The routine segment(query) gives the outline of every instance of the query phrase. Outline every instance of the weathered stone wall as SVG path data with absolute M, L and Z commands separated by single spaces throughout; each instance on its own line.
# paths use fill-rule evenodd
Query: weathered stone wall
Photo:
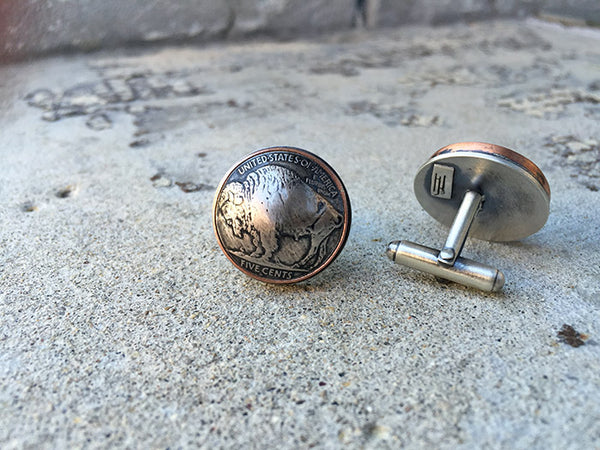
M 411 23 L 432 25 L 464 20 L 468 21 L 504 17 L 522 17 L 534 15 L 549 15 L 584 24 L 600 24 L 600 2 L 594 0 L 323 0 L 180 0 L 176 2 L 136 0 L 4 0 L 0 2 L 0 61 L 71 50 L 81 51 L 152 42 L 205 41 L 260 35 L 283 37 L 305 36 L 329 30 L 338 30 L 362 25 L 370 27 L 393 26 Z

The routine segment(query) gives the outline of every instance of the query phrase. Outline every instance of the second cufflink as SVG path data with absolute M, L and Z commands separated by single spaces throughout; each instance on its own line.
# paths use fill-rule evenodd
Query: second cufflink
M 467 259 L 460 256 L 467 235 L 490 241 L 514 241 L 527 237 L 542 228 L 549 215 L 550 190 L 548 182 L 540 169 L 530 160 L 507 148 L 482 142 L 466 142 L 449 145 L 439 150 L 418 170 L 414 183 L 414 190 L 418 201 L 429 214 L 443 224 L 450 227 L 448 238 L 440 251 L 407 241 L 393 241 L 388 245 L 387 254 L 393 261 L 458 283 L 486 291 L 499 291 L 504 285 L 504 275 L 496 268 Z
M 213 225 L 219 245 L 227 257 L 239 270 L 256 279 L 271 283 L 292 283 L 305 280 L 320 272 L 334 260 L 344 247 L 350 229 L 351 211 L 348 194 L 339 176 L 323 159 L 308 151 L 292 147 L 271 147 L 252 153 L 231 168 L 220 183 L 215 197 L 213 211 Z

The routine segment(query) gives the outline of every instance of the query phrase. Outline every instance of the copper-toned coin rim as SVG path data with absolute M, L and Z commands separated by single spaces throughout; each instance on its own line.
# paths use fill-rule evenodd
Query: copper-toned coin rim
M 261 149 L 247 155 L 235 163 L 222 179 L 217 188 L 213 203 L 213 215 L 212 219 L 213 227 L 217 242 L 223 253 L 237 269 L 249 276 L 260 281 L 272 284 L 291 284 L 303 281 L 312 277 L 319 273 L 332 263 L 342 250 L 347 240 L 351 224 L 351 207 L 348 195 L 345 187 L 340 177 L 330 165 L 319 156 L 309 151 L 295 147 L 283 146 L 275 146 Z M 298 154 L 306 157 L 312 159 L 314 158 L 329 175 L 341 194 L 344 206 L 344 224 L 341 237 L 335 249 L 329 258 L 316 269 L 301 277 L 295 278 L 291 280 L 276 280 L 269 278 L 262 277 L 241 267 L 232 259 L 222 243 L 216 225 L 216 208 L 221 192 L 232 174 L 242 163 L 252 158 L 261 154 L 276 151 L 285 151 Z
M 443 154 L 467 152 L 477 152 L 502 157 L 509 160 L 526 170 L 529 174 L 535 178 L 550 198 L 551 194 L 549 184 L 541 169 L 533 162 L 524 156 L 512 150 L 505 147 L 493 144 L 481 142 L 461 142 L 446 146 L 440 149 L 433 154 L 430 159 Z

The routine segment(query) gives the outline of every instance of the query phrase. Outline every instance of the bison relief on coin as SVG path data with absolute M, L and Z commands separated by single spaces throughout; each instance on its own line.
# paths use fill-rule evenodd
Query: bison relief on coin
M 263 281 L 274 283 L 291 283 L 304 280 L 319 272 L 332 262 L 342 249 L 349 233 L 351 216 L 350 205 L 347 193 L 338 175 L 325 161 L 308 151 L 289 147 L 274 147 L 261 150 L 246 157 L 228 172 L 218 187 L 213 208 L 213 224 L 220 247 L 235 266 L 248 275 Z

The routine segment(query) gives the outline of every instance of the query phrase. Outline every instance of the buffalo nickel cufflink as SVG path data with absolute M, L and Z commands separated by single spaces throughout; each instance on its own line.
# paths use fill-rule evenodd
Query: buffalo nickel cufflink
M 217 189 L 213 207 L 213 225 L 218 242 L 225 255 L 239 270 L 256 279 L 271 283 L 292 283 L 305 280 L 320 272 L 334 260 L 343 248 L 348 236 L 351 220 L 350 202 L 345 188 L 339 176 L 324 160 L 305 150 L 289 147 L 273 147 L 254 152 L 232 167 L 225 176 Z
M 419 169 L 414 181 L 414 190 L 418 201 L 430 215 L 443 224 L 450 227 L 449 234 L 441 251 L 407 241 L 395 241 L 388 244 L 387 255 L 393 261 L 455 282 L 486 291 L 498 291 L 504 286 L 504 274 L 494 268 L 459 256 L 468 234 L 480 239 L 495 241 L 512 241 L 524 238 L 536 232 L 544 226 L 549 214 L 550 189 L 547 181 L 541 170 L 527 158 L 509 149 L 491 144 L 476 142 L 466 142 L 450 145 L 439 150 Z

